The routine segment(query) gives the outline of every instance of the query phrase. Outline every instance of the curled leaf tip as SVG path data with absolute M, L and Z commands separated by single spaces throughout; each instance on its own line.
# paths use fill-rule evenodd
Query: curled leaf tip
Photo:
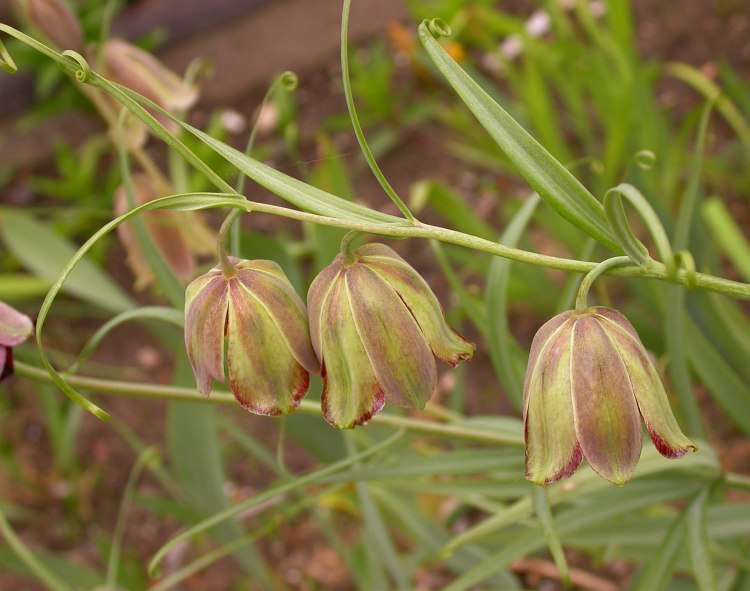
M 439 18 L 435 18 L 425 21 L 430 33 L 436 38 L 447 37 L 451 35 L 452 33 L 450 26 L 446 22 Z
M 81 83 L 85 83 L 88 82 L 91 76 L 91 69 L 87 60 L 79 53 L 73 50 L 65 50 L 61 54 L 74 62 L 79 66 L 75 73 L 76 80 Z
M 289 71 L 284 71 L 280 76 L 280 81 L 287 92 L 291 92 L 295 91 L 298 87 L 299 83 L 299 79 L 296 73 Z

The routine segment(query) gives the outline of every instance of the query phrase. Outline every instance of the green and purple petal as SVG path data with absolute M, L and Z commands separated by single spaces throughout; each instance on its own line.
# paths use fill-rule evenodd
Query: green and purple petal
M 591 311 L 575 315 L 571 339 L 572 355 L 570 365 L 573 407 L 577 438 L 584 455 L 595 472 L 615 484 L 622 484 L 627 481 L 635 470 L 642 449 L 642 430 L 639 412 L 626 366 L 607 334 Z
M 626 367 L 635 398 L 653 443 L 660 454 L 668 458 L 680 458 L 690 450 L 697 450 L 697 446 L 682 433 L 672 411 L 662 383 L 646 351 L 635 330 L 627 319 L 615 310 L 596 308 L 597 318 L 602 326 L 608 333 Z
M 526 479 L 540 485 L 546 485 L 572 475 L 582 461 L 582 450 L 577 439 L 571 394 L 572 387 L 569 369 L 571 356 L 571 337 L 573 322 L 567 314 L 554 317 L 540 329 L 532 343 L 532 351 L 524 386 L 524 428 L 526 444 Z
M 376 378 L 356 326 L 353 316 L 343 277 L 339 276 L 334 282 L 320 286 L 327 288 L 319 318 L 319 345 L 322 356 L 321 360 L 323 381 L 322 406 L 326 421 L 338 428 L 350 428 L 367 423 L 371 417 L 380 411 L 384 405 L 385 395 Z M 312 298 L 318 299 L 321 294 L 315 293 Z
M 316 277 L 311 284 L 307 295 L 308 312 L 311 340 L 313 348 L 321 364 L 323 360 L 323 353 L 321 341 L 321 335 L 323 327 L 327 321 L 323 317 L 323 313 L 326 307 L 326 302 L 341 271 L 342 267 L 342 258 L 339 254 L 334 260 L 332 264 L 322 270 Z
M 357 264 L 347 268 L 344 274 L 349 302 L 357 330 L 378 381 L 389 400 L 401 406 L 422 409 L 433 392 L 437 381 L 435 360 L 416 321 L 393 288 L 365 265 Z
M 186 292 L 185 319 L 185 346 L 197 383 L 199 391 L 206 397 L 211 393 L 213 379 L 224 383 L 224 341 L 228 304 L 228 283 L 220 272 L 213 271 L 196 279 L 188 285 Z
M 295 358 L 271 315 L 255 294 L 235 277 L 229 283 L 229 301 L 227 319 L 227 352 L 230 388 L 242 406 L 256 414 L 276 416 L 293 411 L 309 389 L 309 373 Z
M 438 358 L 455 367 L 460 362 L 471 358 L 475 350 L 475 345 L 467 341 L 447 325 L 440 305 L 436 297 L 423 278 L 409 265 L 394 252 L 392 258 L 383 255 L 362 257 L 361 262 L 377 274 L 394 289 L 412 314 L 432 351 Z
M 305 305 L 295 291 L 279 266 L 274 263 L 275 268 L 260 266 L 253 268 L 238 266 L 237 280 L 255 297 L 272 319 L 290 351 L 299 364 L 310 373 L 319 373 L 320 365 L 312 346 Z M 259 261 L 265 263 L 270 261 Z

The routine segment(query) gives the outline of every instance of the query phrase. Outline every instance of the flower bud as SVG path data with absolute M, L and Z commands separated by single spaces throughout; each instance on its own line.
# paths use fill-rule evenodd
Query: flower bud
M 78 19 L 63 0 L 16 0 L 24 19 L 48 39 L 57 49 L 82 51 L 84 46 L 82 31 Z
M 356 250 L 348 261 L 340 254 L 312 283 L 308 296 L 312 344 L 321 363 L 324 383 L 322 402 L 325 419 L 337 428 L 348 428 L 364 424 L 383 407 L 386 398 L 401 406 L 422 409 L 436 386 L 437 372 L 433 354 L 454 366 L 473 355 L 475 347 L 447 326 L 437 299 L 421 276 L 389 247 L 381 244 L 368 244 Z
M 253 413 L 274 416 L 292 412 L 309 389 L 309 374 L 319 372 L 319 363 L 311 346 L 305 306 L 278 265 L 271 261 L 230 259 L 233 271 L 227 274 L 218 266 L 189 284 L 186 293 L 185 324 L 185 343 L 200 392 L 207 397 L 210 393 L 213 379 L 224 382 L 224 338 L 227 342 L 227 360 L 230 388 L 241 405 Z
M 543 486 L 572 475 L 585 457 L 594 471 L 614 484 L 622 484 L 630 478 L 640 457 L 643 438 L 641 416 L 656 448 L 664 457 L 677 458 L 698 447 L 682 433 L 671 410 L 665 390 L 647 352 L 630 322 L 618 311 L 602 306 L 579 311 L 568 311 L 553 318 L 541 327 L 533 339 L 524 387 L 523 411 L 526 443 L 526 479 Z
M 7 304 L 0 302 L 0 381 L 12 374 L 13 366 L 12 348 L 26 340 L 33 333 L 33 323 L 29 317 L 19 312 Z

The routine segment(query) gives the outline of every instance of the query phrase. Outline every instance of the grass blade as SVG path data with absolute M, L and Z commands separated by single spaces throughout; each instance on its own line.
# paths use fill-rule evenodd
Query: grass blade
M 612 250 L 619 252 L 620 248 L 610 230 L 602 206 L 567 169 L 527 132 L 466 73 L 448 54 L 433 36 L 429 26 L 439 26 L 439 23 L 425 21 L 419 27 L 420 39 L 433 62 L 463 101 L 506 154 L 533 189 L 562 216 Z

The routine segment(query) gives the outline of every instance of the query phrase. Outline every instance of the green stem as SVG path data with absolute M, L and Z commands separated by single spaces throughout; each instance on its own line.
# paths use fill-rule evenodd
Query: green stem
M 219 230 L 217 238 L 217 255 L 223 274 L 226 279 L 230 279 L 236 276 L 236 269 L 229 259 L 227 252 L 227 242 L 229 234 L 233 227 L 234 223 L 242 213 L 242 209 L 232 209 L 223 222 Z
M 353 128 L 363 154 L 371 170 L 381 186 L 409 222 L 416 223 L 416 219 L 403 201 L 392 187 L 382 172 L 373 155 L 367 142 L 360 124 L 355 107 L 349 74 L 348 55 L 348 25 L 351 0 L 344 0 L 342 13 L 341 36 L 341 56 L 342 78 L 345 98 Z
M 107 572 L 105 590 L 116 590 L 122 544 L 127 520 L 127 511 L 132 503 L 136 485 L 142 473 L 149 463 L 158 458 L 158 451 L 152 447 L 148 447 L 140 454 L 128 477 L 117 518 L 112 540 L 107 567 Z
M 415 226 L 353 221 L 318 215 L 274 205 L 247 201 L 236 205 L 246 210 L 275 215 L 287 218 L 393 238 L 417 238 L 432 239 L 465 247 L 470 249 L 537 266 L 569 272 L 588 273 L 596 267 L 598 263 L 545 255 L 514 248 L 465 233 L 445 228 L 430 225 L 417 221 Z M 740 299 L 750 299 L 750 285 L 701 273 L 695 273 L 691 285 L 696 288 L 719 293 Z M 685 285 L 690 283 L 689 273 L 682 269 L 673 277 L 668 276 L 665 265 L 654 261 L 644 268 L 634 266 L 617 269 L 607 269 L 608 274 L 619 276 L 650 278 Z
M 52 572 L 27 548 L 23 542 L 17 535 L 5 517 L 2 511 L 0 511 L 0 534 L 5 540 L 10 549 L 16 556 L 33 575 L 49 589 L 53 591 L 71 591 L 71 588 L 63 580 L 59 578 Z
M 580 312 L 587 308 L 587 297 L 591 286 L 598 277 L 607 271 L 616 267 L 627 265 L 633 265 L 632 259 L 627 256 L 621 256 L 608 259 L 596 265 L 584 278 L 579 288 L 576 299 L 576 304 L 575 309 Z
M 235 397 L 229 392 L 215 391 L 208 397 L 203 397 L 195 389 L 170 386 L 109 380 L 78 376 L 68 376 L 67 381 L 70 386 L 99 394 L 126 397 L 165 400 L 179 400 L 238 407 Z M 404 428 L 413 432 L 453 438 L 484 442 L 496 445 L 523 445 L 523 439 L 510 434 L 452 424 L 445 424 L 421 420 L 410 417 L 380 413 L 372 418 L 370 422 L 397 428 Z M 53 381 L 48 371 L 17 361 L 14 365 L 15 374 L 36 381 L 48 383 Z M 319 403 L 303 400 L 298 408 L 298 412 L 321 416 L 322 412 Z
M 362 235 L 362 233 L 356 230 L 352 230 L 345 235 L 342 239 L 340 246 L 340 250 L 341 254 L 346 262 L 349 263 L 353 262 L 355 257 L 354 256 L 352 246 L 353 241 L 358 237 Z

